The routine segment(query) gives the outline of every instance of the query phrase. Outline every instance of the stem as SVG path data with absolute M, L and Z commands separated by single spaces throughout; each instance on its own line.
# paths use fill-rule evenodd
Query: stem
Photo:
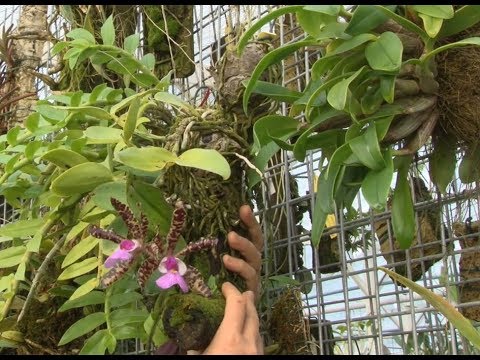
M 0 178 L 0 185 L 4 183 L 9 177 L 10 175 L 24 166 L 30 163 L 32 161 L 26 158 L 21 160 L 13 167 L 12 172 L 8 172 L 3 174 Z
M 22 319 L 34 298 L 35 293 L 38 286 L 42 277 L 46 272 L 49 264 L 53 257 L 63 245 L 66 239 L 66 235 L 64 235 L 54 246 L 47 255 L 38 270 L 33 280 L 28 294 L 24 304 L 20 313 L 17 319 L 17 322 L 20 322 Z M 32 252 L 28 252 L 29 258 L 31 253 Z
M 110 310 L 110 300 L 112 289 L 112 287 L 108 287 L 106 291 L 105 298 L 104 310 L 106 318 L 106 322 L 107 328 L 109 330 L 110 334 L 112 330 L 110 318 L 111 311 Z
M 340 16 L 347 20 L 351 19 L 353 15 L 350 12 L 346 11 L 343 5 L 341 5 L 339 13 L 339 17 Z
M 7 300 L 2 310 L 2 313 L 0 317 L 0 321 L 4 319 L 8 314 L 9 311 L 17 292 L 20 281 L 21 280 L 15 279 L 13 283 L 12 290 L 12 295 Z M 43 238 L 48 231 L 52 228 L 55 222 L 56 218 L 55 220 L 49 219 L 43 227 L 41 231 L 41 237 Z M 32 252 L 26 251 L 22 260 L 23 262 L 28 263 L 30 259 Z M 22 312 L 23 312 L 27 304 L 25 302 Z M 39 269 L 40 273 L 41 266 Z M 32 292 L 32 289 L 29 291 Z M 33 282 L 32 285 L 33 287 Z

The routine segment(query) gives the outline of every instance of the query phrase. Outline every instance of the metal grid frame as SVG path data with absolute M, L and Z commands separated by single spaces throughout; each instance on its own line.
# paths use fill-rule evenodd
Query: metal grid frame
M 359 194 L 354 202 L 361 216 L 346 223 L 337 211 L 336 218 L 340 220 L 337 226 L 326 229 L 325 234 L 335 234 L 344 241 L 349 229 L 359 229 L 359 240 L 367 250 L 345 251 L 343 241 L 339 241 L 341 271 L 331 274 L 320 274 L 318 260 L 312 257 L 313 249 L 310 242 L 311 219 L 305 214 L 301 224 L 308 231 L 296 235 L 292 218 L 293 207 L 300 202 L 308 201 L 312 212 L 314 203 L 313 174 L 318 173 L 319 153 L 309 152 L 304 164 L 293 160 L 288 152 L 282 151 L 283 162 L 267 170 L 266 177 L 280 174 L 284 180 L 284 201 L 273 206 L 284 212 L 287 217 L 288 237 L 274 239 L 273 250 L 286 247 L 289 255 L 296 251 L 296 245 L 301 243 L 306 271 L 316 270 L 311 283 L 312 290 L 307 294 L 302 294 L 303 316 L 317 318 L 316 323 L 311 324 L 311 332 L 317 332 L 319 341 L 316 345 L 319 354 L 325 354 L 329 343 L 335 342 L 334 354 L 460 354 L 478 354 L 446 319 L 421 298 L 410 291 L 399 287 L 376 268 L 385 264 L 385 260 L 378 250 L 379 244 L 372 230 L 374 221 L 390 217 L 389 212 L 374 214 Z M 431 267 L 418 283 L 444 296 L 458 307 L 465 305 L 456 302 L 450 289 L 462 283 L 458 268 L 459 257 L 463 252 L 480 250 L 476 248 L 460 249 L 458 242 L 451 232 L 453 221 L 464 221 L 468 215 L 478 220 L 480 211 L 478 186 L 464 186 L 457 179 L 448 187 L 448 195 L 442 196 L 433 190 L 433 184 L 426 182 L 434 197 L 433 201 L 415 204 L 416 211 L 441 205 L 443 221 L 449 230 L 438 239 L 444 251 L 435 265 Z M 196 105 L 212 81 L 208 71 L 211 60 L 211 46 L 216 42 L 220 52 L 220 39 L 226 23 L 226 17 L 231 15 L 233 5 L 196 5 L 194 13 L 194 51 L 196 71 L 190 78 L 175 81 L 173 91 Z M 305 52 L 296 53 L 298 61 L 295 65 L 296 76 L 283 81 L 283 85 L 296 81 L 299 92 L 301 82 L 309 80 L 309 59 L 317 54 Z M 5 5 L 0 9 L 1 23 L 7 27 L 18 20 L 20 5 Z M 426 160 L 430 150 L 427 146 L 417 157 L 414 172 L 428 180 L 428 164 Z M 118 353 L 143 353 L 140 342 L 122 342 Z M 274 6 L 251 5 L 256 16 L 262 16 Z M 324 321 L 328 321 L 334 331 L 334 339 L 327 339 L 322 329 Z M 299 187 L 299 195 L 291 199 L 290 176 L 296 181 Z M 453 239 L 455 246 L 453 253 L 446 254 L 446 243 Z M 4 203 L 1 223 L 6 223 L 10 220 Z M 280 27 L 280 44 L 287 43 L 282 25 Z M 44 72 L 50 65 L 51 60 L 47 50 L 45 67 L 39 71 Z M 39 92 L 46 95 L 48 90 L 38 81 Z M 289 259 L 289 276 L 293 276 L 294 265 Z M 257 209 L 257 214 L 265 214 L 269 207 Z M 268 188 L 263 186 L 263 197 L 268 196 Z M 286 107 L 284 103 L 280 111 L 286 115 Z M 269 32 L 273 30 L 274 25 L 270 24 Z M 263 226 L 267 232 L 267 225 L 264 221 Z M 407 269 L 410 262 L 407 254 Z M 209 104 L 215 99 L 209 98 Z

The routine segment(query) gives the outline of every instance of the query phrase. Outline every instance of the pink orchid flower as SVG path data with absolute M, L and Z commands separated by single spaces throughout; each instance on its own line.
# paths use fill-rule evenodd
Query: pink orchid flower
M 123 261 L 127 261 L 131 259 L 134 255 L 134 251 L 140 247 L 140 244 L 135 240 L 122 240 L 117 249 L 106 259 L 104 266 L 107 268 L 111 268 L 115 266 L 118 262 Z
M 175 285 L 179 285 L 180 289 L 185 293 L 188 292 L 188 286 L 183 276 L 187 270 L 185 263 L 181 260 L 173 256 L 167 256 L 162 259 L 158 268 L 161 273 L 166 274 L 157 279 L 156 282 L 157 286 L 163 289 L 167 289 Z

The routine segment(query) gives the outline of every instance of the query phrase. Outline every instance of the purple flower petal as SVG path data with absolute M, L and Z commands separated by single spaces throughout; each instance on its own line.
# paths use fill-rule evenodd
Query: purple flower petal
M 184 262 L 181 260 L 172 256 L 167 256 L 162 259 L 158 268 L 160 272 L 164 274 L 173 271 L 179 272 L 178 273 L 183 276 L 186 272 L 187 268 Z
M 188 292 L 188 286 L 182 276 L 177 272 L 168 272 L 168 273 L 162 276 L 158 279 L 156 281 L 157 286 L 158 286 L 163 289 L 167 289 L 175 285 L 179 285 L 179 286 L 183 292 Z
M 120 244 L 120 249 L 127 251 L 132 251 L 136 246 L 135 242 L 132 240 L 123 240 Z
M 114 267 L 116 263 L 120 261 L 129 260 L 133 255 L 128 251 L 117 248 L 106 260 L 104 265 L 106 268 L 110 268 Z

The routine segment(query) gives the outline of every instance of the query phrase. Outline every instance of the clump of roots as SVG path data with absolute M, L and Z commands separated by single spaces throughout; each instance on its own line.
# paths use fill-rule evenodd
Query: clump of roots
M 464 144 L 466 148 L 474 148 L 479 144 L 480 122 L 480 91 L 477 86 L 480 82 L 480 47 L 474 46 L 468 46 L 451 49 L 436 56 L 438 73 L 437 80 L 440 84 L 438 105 L 440 109 L 440 123 L 448 137 L 452 136 Z M 480 24 L 478 24 L 453 37 L 448 39 L 448 43 L 454 42 L 467 37 L 479 36 L 480 32 Z

